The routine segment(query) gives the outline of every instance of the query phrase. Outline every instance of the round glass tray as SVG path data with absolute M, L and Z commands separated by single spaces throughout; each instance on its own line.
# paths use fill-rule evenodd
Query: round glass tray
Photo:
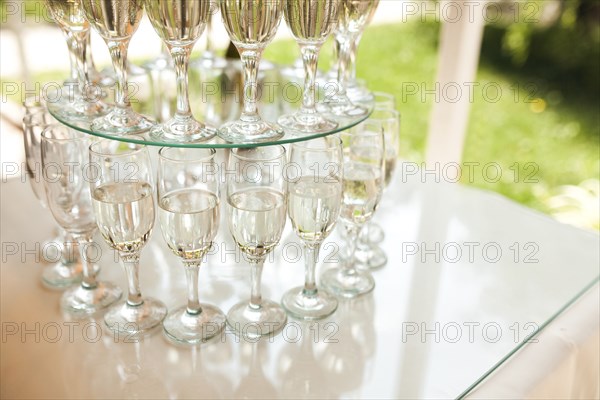
M 192 63 L 190 67 L 189 85 L 192 110 L 198 120 L 217 128 L 224 123 L 238 119 L 241 111 L 241 82 L 242 70 L 238 60 L 227 62 L 218 69 Z M 60 115 L 61 103 L 47 101 L 48 109 L 52 116 L 62 123 L 76 130 L 99 137 L 126 142 L 155 146 L 201 148 L 233 148 L 266 146 L 304 141 L 333 134 L 350 128 L 367 119 L 373 109 L 373 103 L 359 103 L 369 111 L 365 115 L 352 118 L 327 116 L 338 123 L 337 129 L 321 133 L 297 135 L 287 132 L 278 140 L 256 143 L 233 143 L 227 142 L 217 136 L 208 141 L 200 142 L 180 142 L 161 139 L 151 135 L 149 131 L 133 135 L 120 135 L 99 131 L 93 131 L 90 127 L 91 121 L 64 117 Z M 134 110 L 155 121 L 164 121 L 174 113 L 176 99 L 175 72 L 171 66 L 163 65 L 158 69 L 155 63 L 142 68 L 132 65 L 129 69 L 130 98 Z M 281 115 L 294 113 L 301 105 L 303 84 L 301 75 L 291 67 L 281 67 L 268 62 L 263 62 L 260 69 L 258 86 L 259 94 L 258 108 L 261 115 L 266 121 L 274 123 Z M 327 86 L 322 79 L 318 84 L 319 98 L 323 98 Z M 109 104 L 114 96 L 113 88 L 104 88 L 107 96 L 104 100 Z

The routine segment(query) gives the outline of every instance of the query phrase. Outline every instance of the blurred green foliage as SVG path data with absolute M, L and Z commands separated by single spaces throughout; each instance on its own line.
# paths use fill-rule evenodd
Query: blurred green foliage
M 599 100 L 598 92 L 589 83 L 579 86 L 576 82 L 585 81 L 584 72 L 566 72 L 565 65 L 570 65 L 571 71 L 582 71 L 588 69 L 587 62 L 593 62 L 594 49 L 585 57 L 586 44 L 578 43 L 582 56 L 577 63 L 570 59 L 552 66 L 536 58 L 539 50 L 532 48 L 526 61 L 520 66 L 515 64 L 511 54 L 502 50 L 502 42 L 507 27 L 487 26 L 484 35 L 482 56 L 477 78 L 481 88 L 487 84 L 497 86 L 502 94 L 493 101 L 481 90 L 475 89 L 463 160 L 480 164 L 472 176 L 463 175 L 462 183 L 498 192 L 521 203 L 544 212 L 550 212 L 549 199 L 564 185 L 578 185 L 589 178 L 598 179 L 600 175 L 599 151 L 600 147 Z M 395 93 L 402 117 L 401 156 L 405 159 L 417 162 L 423 161 L 429 117 L 436 96 L 422 93 L 413 95 L 406 91 L 407 85 L 416 84 L 428 90 L 433 90 L 438 58 L 439 23 L 410 20 L 406 23 L 371 27 L 365 32 L 358 59 L 358 75 L 366 80 L 371 90 Z M 292 41 L 275 42 L 267 48 L 266 57 L 279 62 L 290 63 L 298 56 L 298 47 Z M 485 175 L 481 168 L 490 163 L 497 163 L 503 172 L 498 182 Z M 580 31 L 565 31 L 559 26 L 545 30 L 558 38 L 568 38 Z M 328 67 L 331 53 L 329 44 L 323 48 L 320 65 L 323 70 Z M 598 80 L 598 70 L 592 76 L 591 80 Z M 535 31 L 531 43 L 538 43 Z
M 516 22 L 491 24 L 486 27 L 481 57 L 483 61 L 512 73 L 534 77 L 562 86 L 566 90 L 579 89 L 594 98 L 600 89 L 600 1 L 594 0 L 529 0 L 524 3 L 507 3 L 516 6 L 526 4 L 533 10 L 529 14 L 522 12 Z

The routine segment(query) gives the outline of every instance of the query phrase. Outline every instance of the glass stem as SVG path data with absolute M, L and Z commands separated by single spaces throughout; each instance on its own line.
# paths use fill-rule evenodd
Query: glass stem
M 356 81 L 357 71 L 356 72 L 357 67 L 356 63 L 358 47 L 362 38 L 362 34 L 360 34 L 351 42 L 350 63 L 348 69 L 348 73 L 347 78 L 350 85 Z
M 67 95 L 69 103 L 73 101 L 78 93 L 79 89 L 79 78 L 77 64 L 77 48 L 75 40 L 72 34 L 67 31 L 63 31 L 65 36 L 68 47 L 70 64 L 70 75 L 69 79 L 65 80 L 63 86 L 68 89 Z
M 257 83 L 258 71 L 262 50 L 244 50 L 241 54 L 241 60 L 244 72 L 244 87 L 243 110 L 241 120 L 245 122 L 255 122 L 260 119 L 257 113 Z
M 89 77 L 88 62 L 87 58 L 88 54 L 87 47 L 88 49 L 88 39 L 90 35 L 89 30 L 87 31 L 78 33 L 73 35 L 74 45 L 76 49 L 76 61 L 78 78 L 79 90 L 83 97 L 87 99 L 87 85 L 90 80 Z
M 352 39 L 344 38 L 339 41 L 338 74 L 337 80 L 338 80 L 338 96 L 344 96 L 346 93 L 347 71 L 349 66 L 351 54 L 351 47 Z
M 305 284 L 303 290 L 303 295 L 308 296 L 312 296 L 316 294 L 317 290 L 315 273 L 316 267 L 318 260 L 320 248 L 320 244 L 305 244 L 304 247 L 305 273 Z
M 262 301 L 261 290 L 261 279 L 264 262 L 264 258 L 251 260 L 251 295 L 249 303 L 250 308 L 255 309 L 260 309 Z
M 320 45 L 308 44 L 303 44 L 300 46 L 305 72 L 305 84 L 304 88 L 302 112 L 305 113 L 315 113 L 316 94 L 315 85 L 316 76 L 318 64 L 318 60 L 320 49 Z
M 337 36 L 333 43 L 332 68 L 332 72 L 333 70 L 336 74 L 338 72 L 339 68 L 339 61 L 340 49 L 341 43 Z
M 128 40 L 120 40 L 118 41 L 109 41 L 108 44 L 110 54 L 117 79 L 115 97 L 115 106 L 120 109 L 124 110 L 130 108 L 130 104 L 129 99 L 127 83 L 127 58 Z
M 202 311 L 199 300 L 199 287 L 198 283 L 199 279 L 199 273 L 200 261 L 184 261 L 185 272 L 186 274 L 188 295 L 187 306 L 186 310 L 188 314 L 196 315 L 201 313 Z
M 86 56 L 85 54 L 86 59 L 88 75 L 94 77 L 94 78 L 98 77 L 98 72 L 94 61 L 92 56 L 91 45 L 91 32 L 87 34 L 86 43 Z M 94 79 L 88 79 L 88 82 L 92 81 Z
M 207 20 L 206 31 L 206 45 L 204 58 L 211 59 L 213 58 L 213 53 L 212 34 L 212 13 Z
M 67 232 L 62 228 L 60 228 L 59 233 L 59 238 L 61 239 L 63 247 L 61 253 L 61 263 L 64 265 L 69 265 L 77 262 L 77 257 L 74 251 L 74 239 L 72 235 Z
M 370 246 L 369 240 L 370 234 L 371 222 L 367 222 L 362 228 L 359 233 L 357 247 L 362 250 L 367 250 Z
M 120 253 L 120 259 L 127 276 L 128 292 L 128 296 L 126 301 L 129 306 L 140 306 L 143 302 L 139 282 L 139 253 Z
M 345 227 L 347 235 L 348 245 L 348 258 L 345 263 L 344 268 L 347 273 L 351 274 L 356 272 L 354 268 L 354 259 L 357 247 L 357 243 L 358 235 L 360 231 L 361 226 L 354 224 L 346 224 Z
M 188 66 L 191 50 L 191 46 L 186 46 L 182 47 L 170 47 L 170 53 L 173 60 L 176 73 L 177 91 L 177 99 L 176 118 L 187 118 L 191 116 L 191 112 L 189 100 L 188 87 Z
M 64 35 L 67 43 L 69 52 L 70 70 L 70 80 L 76 82 L 78 78 L 77 67 L 77 62 L 76 51 L 74 47 L 74 41 L 72 36 L 67 30 L 63 30 Z
M 97 287 L 96 274 L 93 267 L 93 263 L 90 262 L 91 258 L 91 252 L 90 254 L 91 244 L 93 243 L 91 234 L 79 236 L 77 239 L 78 247 L 79 245 L 80 256 L 83 268 L 82 287 L 86 289 L 93 289 Z

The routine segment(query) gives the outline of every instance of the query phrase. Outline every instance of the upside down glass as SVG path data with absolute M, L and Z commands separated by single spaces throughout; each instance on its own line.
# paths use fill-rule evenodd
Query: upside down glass
M 334 228 L 338 218 L 342 201 L 342 142 L 337 136 L 333 136 L 292 144 L 290 148 L 290 163 L 297 166 L 301 175 L 288 178 L 288 213 L 295 232 L 304 244 L 305 276 L 305 286 L 294 288 L 285 293 L 282 299 L 282 306 L 293 316 L 300 319 L 311 320 L 324 318 L 330 315 L 337 309 L 338 303 L 336 298 L 317 288 L 315 271 L 321 245 Z
M 158 184 L 159 220 L 163 237 L 171 251 L 182 260 L 186 274 L 188 290 L 188 298 L 187 305 L 171 310 L 163 323 L 165 333 L 169 338 L 178 342 L 194 344 L 203 342 L 216 335 L 223 329 L 226 319 L 224 313 L 216 306 L 199 302 L 198 287 L 199 269 L 203 259 L 210 248 L 218 231 L 220 215 L 219 192 L 219 179 L 216 172 L 215 149 L 173 148 L 164 148 L 159 151 Z
M 283 130 L 278 126 L 264 121 L 258 113 L 257 100 L 258 69 L 263 51 L 276 34 L 283 11 L 283 0 L 220 0 L 222 18 L 231 40 L 240 54 L 244 75 L 243 83 L 244 87 L 242 102 L 243 109 L 239 120 L 224 124 L 218 131 L 219 136 L 227 142 L 240 143 L 254 143 L 274 140 L 283 136 Z
M 119 258 L 127 276 L 128 286 L 128 295 L 125 303 L 114 306 L 104 315 L 104 322 L 108 328 L 118 333 L 137 334 L 148 331 L 160 324 L 166 316 L 167 310 L 163 303 L 153 298 L 143 298 L 140 290 L 139 279 L 139 267 L 140 253 L 150 238 L 155 220 L 155 211 L 154 188 L 149 154 L 145 146 L 103 139 L 92 144 L 89 148 L 90 165 L 94 167 L 95 175 L 90 183 L 93 203 L 97 224 L 101 234 L 111 248 L 118 252 Z
M 191 111 L 188 92 L 188 67 L 190 54 L 196 42 L 204 30 L 210 15 L 210 2 L 194 0 L 145 0 L 147 14 L 155 30 L 166 45 L 172 57 L 177 77 L 177 106 L 175 114 L 172 118 L 162 124 L 155 127 L 151 130 L 152 135 L 162 139 L 173 140 L 179 142 L 191 142 L 207 140 L 215 136 L 216 130 L 196 120 Z
M 278 122 L 282 127 L 301 133 L 317 133 L 331 131 L 337 127 L 338 123 L 322 116 L 316 109 L 316 78 L 319 54 L 321 47 L 331 32 L 336 26 L 339 8 L 339 0 L 289 0 L 285 2 L 284 13 L 285 19 L 293 35 L 300 46 L 305 72 L 305 82 L 302 107 L 296 114 L 280 116 Z
M 229 229 L 237 245 L 251 265 L 251 300 L 241 302 L 231 308 L 227 315 L 227 323 L 238 333 L 244 336 L 255 337 L 272 334 L 284 328 L 287 318 L 285 312 L 280 305 L 261 296 L 261 277 L 265 258 L 272 252 L 279 242 L 286 222 L 286 191 L 284 176 L 286 161 L 286 153 L 283 145 L 253 148 L 241 148 L 232 150 L 229 157 L 228 171 L 232 171 L 227 180 L 228 216 Z
M 127 54 L 128 46 L 132 36 L 137 29 L 143 15 L 143 0 L 81 0 L 85 16 L 91 25 L 105 41 L 108 47 L 117 79 L 115 97 L 115 104 L 106 116 L 94 119 L 91 125 L 91 130 L 121 135 L 142 133 L 154 126 L 149 120 L 133 111 L 131 107 L 127 78 Z
M 357 127 L 340 133 L 343 145 L 344 158 L 343 165 L 343 196 L 340 217 L 345 226 L 348 238 L 350 257 L 342 262 L 342 266 L 326 270 L 321 277 L 321 283 L 327 290 L 340 296 L 350 298 L 365 294 L 373 290 L 375 283 L 373 278 L 369 271 L 358 270 L 354 261 L 354 254 L 359 233 L 362 226 L 371 219 L 379 203 L 384 184 L 385 162 L 385 139 L 381 130 L 369 130 L 363 123 Z
M 86 179 L 87 167 L 87 151 L 90 137 L 58 123 L 47 127 L 42 133 L 41 154 L 44 177 L 44 185 L 48 206 L 57 222 L 74 237 L 79 246 L 83 268 L 83 277 L 80 285 L 64 292 L 61 301 L 61 308 L 70 314 L 77 315 L 93 314 L 108 307 L 119 299 L 122 294 L 121 288 L 111 283 L 98 281 L 91 261 L 92 251 L 97 251 L 93 246 L 93 235 L 97 228 L 92 206 L 89 186 Z

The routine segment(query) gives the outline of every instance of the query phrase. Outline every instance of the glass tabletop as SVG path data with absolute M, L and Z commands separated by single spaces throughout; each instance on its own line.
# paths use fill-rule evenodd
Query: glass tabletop
M 193 113 L 197 119 L 215 128 L 239 118 L 242 92 L 241 67 L 239 61 L 230 61 L 219 67 L 206 66 L 200 63 L 192 63 L 189 76 L 190 98 Z M 351 128 L 367 119 L 374 107 L 373 101 L 367 100 L 359 104 L 367 110 L 363 116 L 343 117 L 328 115 L 327 118 L 337 123 L 337 127 L 326 132 L 302 134 L 284 130 L 284 136 L 275 140 L 256 143 L 229 143 L 217 136 L 207 141 L 197 142 L 183 142 L 157 137 L 148 132 L 131 135 L 118 135 L 113 133 L 91 130 L 91 120 L 81 120 L 65 117 L 60 115 L 61 101 L 47 101 L 48 110 L 58 121 L 76 130 L 96 136 L 120 141 L 162 147 L 216 148 L 233 148 L 266 146 L 304 141 L 326 136 Z M 147 63 L 142 67 L 130 66 L 129 81 L 132 107 L 137 112 L 146 116 L 157 124 L 169 118 L 174 113 L 176 94 L 174 88 L 174 69 L 167 64 Z M 297 71 L 290 67 L 283 67 L 267 62 L 262 62 L 259 77 L 259 112 L 266 121 L 276 123 L 278 118 L 285 114 L 291 114 L 298 110 L 301 104 L 303 86 L 302 77 Z M 330 85 L 322 75 L 317 82 L 318 99 L 323 100 L 326 95 L 330 95 Z M 66 97 L 60 93 L 49 93 L 47 99 L 61 99 Z M 114 95 L 109 88 L 104 88 L 107 104 Z
M 38 283 L 43 262 L 36 261 L 33 250 L 52 234 L 52 217 L 37 204 L 27 182 L 15 179 L 2 184 L 2 236 L 6 243 L 22 244 L 24 251 L 8 251 L 2 263 L 2 323 L 8 329 L 2 347 L 2 395 L 8 398 L 305 398 L 459 398 L 506 362 L 532 335 L 541 331 L 588 287 L 598 280 L 599 251 L 597 234 L 566 226 L 495 194 L 456 185 L 424 182 L 421 173 L 409 176 L 402 164 L 375 217 L 386 233 L 382 246 L 388 256 L 388 265 L 374 272 L 377 288 L 368 296 L 341 302 L 338 311 L 328 319 L 310 324 L 291 319 L 282 334 L 256 342 L 237 338 L 230 332 L 198 349 L 176 347 L 166 341 L 160 332 L 141 342 L 119 341 L 100 328 L 102 320 L 66 321 L 59 311 L 60 293 L 43 290 Z M 249 269 L 224 226 L 217 238 L 217 245 L 200 272 L 200 298 L 225 310 L 249 295 Z M 177 258 L 167 250 L 158 227 L 143 253 L 140 277 L 144 294 L 162 299 L 170 309 L 185 302 L 185 274 Z M 278 301 L 286 290 L 303 282 L 303 266 L 300 245 L 288 223 L 282 242 L 265 265 L 263 284 L 265 297 Z M 102 278 L 126 287 L 124 274 L 100 237 Z M 322 246 L 320 270 L 336 266 L 342 240 L 336 233 Z M 44 385 L 19 385 L 30 379 Z M 548 346 L 541 338 L 535 346 Z

